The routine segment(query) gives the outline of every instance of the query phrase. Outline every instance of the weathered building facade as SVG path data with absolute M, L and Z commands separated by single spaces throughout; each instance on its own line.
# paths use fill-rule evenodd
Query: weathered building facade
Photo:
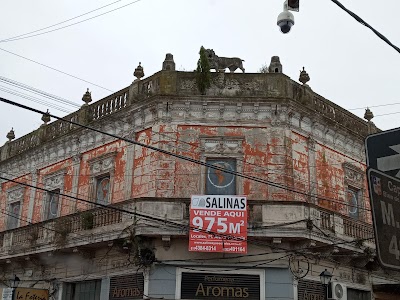
M 128 87 L 92 104 L 90 94 L 84 94 L 84 104 L 81 109 L 64 118 L 127 139 L 123 140 L 59 120 L 50 123 L 46 114 L 42 126 L 26 136 L 13 140 L 13 134 L 9 134 L 10 141 L 1 147 L 1 179 L 0 265 L 4 282 L 15 274 L 21 279 L 22 286 L 47 288 L 54 299 L 129 299 L 144 298 L 185 299 L 323 299 L 324 292 L 318 276 L 326 268 L 334 275 L 329 292 L 334 299 L 371 299 L 373 285 L 394 282 L 393 274 L 384 273 L 376 261 L 367 184 L 365 174 L 364 137 L 376 129 L 372 122 L 363 120 L 315 93 L 305 82 L 299 84 L 283 74 L 279 59 L 273 58 L 268 74 L 212 73 L 212 84 L 205 96 L 198 93 L 195 73 L 175 71 L 172 55 L 168 55 L 161 71 L 143 80 L 141 66 L 136 71 L 137 79 Z M 191 195 L 200 194 L 246 195 L 248 200 L 248 253 L 244 255 L 188 251 L 188 226 Z M 199 160 L 212 165 L 218 163 L 244 176 L 233 176 L 224 187 L 208 179 L 209 168 L 192 161 Z M 190 159 L 179 159 L 168 152 Z M 139 144 L 148 145 L 162 150 L 144 147 Z

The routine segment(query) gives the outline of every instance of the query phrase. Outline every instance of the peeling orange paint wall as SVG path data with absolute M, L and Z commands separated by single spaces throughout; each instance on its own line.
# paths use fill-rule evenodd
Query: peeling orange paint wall
M 71 194 L 72 188 L 72 172 L 71 159 L 67 159 L 67 160 L 60 162 L 42 169 L 38 170 L 37 186 L 41 188 L 45 188 L 44 181 L 45 177 L 58 172 L 63 171 L 64 175 L 64 186 L 62 192 L 64 194 Z M 35 195 L 33 210 L 32 218 L 32 222 L 39 222 L 45 220 L 43 203 L 47 196 L 45 191 L 40 190 L 36 190 Z M 65 215 L 69 213 L 69 208 L 74 205 L 74 200 L 70 199 L 66 197 L 60 197 L 60 215 Z
M 108 154 L 115 154 L 114 165 L 111 170 L 113 173 L 111 180 L 110 192 L 111 191 L 109 202 L 113 203 L 125 200 L 124 199 L 124 179 L 126 159 L 125 152 L 125 141 L 116 141 L 102 146 L 82 154 L 79 173 L 78 194 L 78 198 L 88 199 L 94 202 L 94 193 L 92 185 L 95 178 L 91 179 L 93 176 L 90 169 L 90 162 L 91 160 L 100 158 Z M 88 204 L 80 201 L 78 201 L 76 209 L 79 210 L 84 210 L 88 208 Z
M 7 230 L 7 222 L 9 218 L 13 218 L 10 215 L 10 206 L 7 197 L 7 192 L 14 189 L 18 187 L 18 184 L 11 182 L 6 182 L 2 184 L 2 191 L 6 191 L 1 194 L 1 207 L 0 205 L 1 212 L 1 216 L 2 222 L 0 222 L 0 230 Z M 24 226 L 28 224 L 28 214 L 29 200 L 31 188 L 25 187 L 23 190 L 22 202 L 20 208 L 20 215 L 19 226 Z M 31 183 L 31 175 L 26 175 L 15 179 L 15 180 L 27 183 Z
M 115 153 L 115 162 L 113 168 L 113 177 L 111 190 L 112 192 L 110 202 L 113 203 L 125 200 L 124 196 L 125 188 L 125 169 L 126 163 L 125 142 L 117 141 L 97 148 L 82 154 L 79 170 L 78 187 L 77 197 L 87 200 L 93 200 L 92 190 L 90 186 L 90 178 L 91 178 L 89 161 L 110 153 Z M 38 187 L 45 188 L 44 181 L 46 177 L 56 173 L 61 173 L 63 177 L 63 186 L 62 193 L 68 195 L 72 195 L 73 191 L 73 172 L 72 157 L 65 160 L 38 170 L 36 183 Z M 44 212 L 44 205 L 46 202 L 46 192 L 36 189 L 34 195 L 34 199 L 32 213 L 32 222 L 40 222 L 45 219 Z M 0 230 L 6 230 L 8 215 L 9 205 L 7 197 L 7 193 L 17 185 L 9 182 L 2 183 L 2 192 L 0 198 L 0 208 L 3 213 L 0 224 Z M 87 203 L 61 196 L 60 199 L 60 216 L 69 214 L 78 210 L 84 210 L 89 207 Z M 23 226 L 28 224 L 29 213 L 28 213 L 31 194 L 31 188 L 25 188 L 24 192 L 19 225 Z M 32 185 L 32 175 L 26 175 L 15 179 Z
M 292 182 L 292 186 L 294 189 L 307 194 L 310 192 L 310 175 L 308 138 L 301 135 L 293 132 L 291 136 L 292 154 L 292 168 L 293 172 L 291 176 Z M 311 198 L 306 195 L 299 193 L 293 193 L 294 199 L 300 201 L 307 201 Z
M 318 145 L 317 148 L 316 162 L 317 170 L 317 178 L 318 180 L 317 185 L 318 195 L 322 198 L 327 198 L 336 200 L 337 201 L 332 201 L 321 199 L 318 201 L 319 205 L 331 210 L 336 211 L 347 216 L 349 207 L 348 205 L 349 201 L 347 194 L 347 185 L 344 178 L 344 163 L 349 163 L 353 166 L 361 170 L 364 175 L 366 168 L 365 164 L 359 162 L 323 145 Z M 370 206 L 368 195 L 368 189 L 365 175 L 363 182 L 359 183 L 362 187 L 361 199 L 359 199 L 359 205 L 368 210 Z M 366 221 L 371 222 L 371 214 L 366 214 Z
M 152 188 L 150 186 L 150 182 L 154 180 L 154 175 L 151 169 L 151 156 L 152 150 L 142 147 L 136 147 L 134 155 L 134 168 L 132 184 L 132 196 L 133 198 L 145 196 L 150 196 Z M 139 132 L 136 135 L 136 141 L 147 145 L 151 145 L 152 139 L 152 128 L 150 128 Z
M 343 163 L 348 162 L 365 172 L 365 165 L 350 158 L 326 146 L 315 143 L 315 160 L 311 163 L 309 137 L 282 126 L 265 127 L 235 126 L 227 126 L 217 125 L 213 126 L 195 125 L 163 124 L 154 126 L 136 133 L 136 140 L 141 143 L 155 147 L 197 160 L 203 160 L 207 157 L 222 157 L 231 158 L 229 154 L 219 153 L 205 153 L 200 141 L 224 138 L 239 141 L 240 145 L 234 154 L 239 172 L 279 185 L 288 189 L 244 178 L 237 178 L 237 191 L 245 195 L 251 200 L 280 201 L 311 201 L 310 190 L 314 183 L 318 197 L 335 199 L 346 204 L 346 187 L 344 179 Z M 127 144 L 122 141 L 115 141 L 82 154 L 80 159 L 77 197 L 94 201 L 93 178 L 90 168 L 92 161 L 107 155 L 114 155 L 114 161 L 110 202 L 115 203 L 133 198 L 146 197 L 187 198 L 194 194 L 205 193 L 205 167 L 192 162 L 180 159 L 139 146 L 134 146 L 133 157 L 128 157 Z M 46 176 L 64 170 L 64 193 L 69 195 L 73 194 L 74 166 L 72 158 L 38 170 L 37 185 L 43 187 Z M 87 209 L 90 205 L 61 197 L 61 215 Z M 33 222 L 43 221 L 43 208 L 44 192 L 36 191 L 34 201 L 32 217 Z M 318 199 L 317 203 L 326 208 L 346 214 L 346 206 L 331 201 Z M 27 219 L 31 190 L 26 187 L 23 201 L 21 218 Z M 15 185 L 3 182 L 0 209 L 7 211 L 7 190 Z M 363 183 L 363 199 L 365 208 L 369 208 L 366 179 Z M 133 170 L 126 170 L 128 161 L 133 159 Z M 31 183 L 31 174 L 18 178 Z M 6 229 L 6 219 L 3 215 L 0 230 Z M 131 185 L 131 196 L 127 197 L 127 184 Z M 132 177 L 126 182 L 127 171 L 132 171 Z M 311 179 L 313 170 L 315 170 L 315 183 Z M 366 221 L 372 221 L 369 213 Z M 20 225 L 26 225 L 25 220 Z
M 236 159 L 243 167 L 242 172 L 247 175 L 258 177 L 268 180 L 269 175 L 268 168 L 268 159 L 269 153 L 267 139 L 268 132 L 266 128 L 208 126 L 192 125 L 160 125 L 136 134 L 138 141 L 169 151 L 198 160 L 203 156 L 200 147 L 200 139 L 206 137 L 218 137 L 225 136 L 243 138 L 243 143 L 241 147 L 241 157 Z M 134 179 L 132 191 L 132 197 L 138 197 L 142 195 L 162 197 L 189 197 L 193 194 L 199 194 L 204 190 L 200 178 L 203 174 L 204 168 L 198 164 L 175 158 L 168 155 L 137 147 L 135 152 L 134 171 Z M 268 185 L 244 178 L 239 181 L 242 185 L 243 194 L 253 199 L 268 199 Z M 282 169 L 286 173 L 286 168 Z
M 203 151 L 200 143 L 201 139 L 217 137 L 239 137 L 243 139 L 241 147 L 241 156 L 236 162 L 242 164 L 242 172 L 247 175 L 253 176 L 300 192 L 299 193 L 242 178 L 238 182 L 244 195 L 251 199 L 257 200 L 292 201 L 310 201 L 310 168 L 316 168 L 316 196 L 346 201 L 345 194 L 343 163 L 351 159 L 320 144 L 316 143 L 315 156 L 315 162 L 310 167 L 309 158 L 310 149 L 308 144 L 309 138 L 296 132 L 281 127 L 265 128 L 238 126 L 165 125 L 159 125 L 136 134 L 138 141 L 197 160 L 204 160 Z M 205 168 L 197 164 L 139 147 L 135 147 L 134 178 L 132 192 L 132 197 L 150 196 L 165 197 L 189 197 L 194 194 L 198 194 L 204 192 L 204 180 L 200 179 L 205 176 Z M 320 200 L 319 203 L 324 207 L 342 212 L 343 207 L 331 201 Z M 355 162 L 356 167 L 366 170 L 363 165 Z

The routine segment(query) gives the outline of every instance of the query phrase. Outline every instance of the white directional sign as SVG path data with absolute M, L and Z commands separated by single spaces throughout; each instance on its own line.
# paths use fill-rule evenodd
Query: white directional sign
M 379 170 L 389 175 L 400 178 L 400 128 L 396 128 L 391 130 L 385 131 L 368 136 L 365 141 L 365 145 L 367 157 L 367 165 L 372 168 Z

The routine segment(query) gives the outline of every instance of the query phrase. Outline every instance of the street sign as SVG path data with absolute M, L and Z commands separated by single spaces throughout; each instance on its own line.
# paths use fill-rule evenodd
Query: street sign
M 400 210 L 400 180 L 394 177 L 389 176 L 382 172 L 369 168 L 367 172 L 368 176 L 369 189 L 374 226 L 377 251 L 378 258 L 383 266 L 394 269 L 400 270 L 400 214 L 398 213 Z
M 368 136 L 365 141 L 365 145 L 367 157 L 367 165 L 372 168 L 379 170 L 389 175 L 400 178 L 400 128 L 396 128 L 391 130 L 385 131 Z
M 191 200 L 190 215 L 189 251 L 200 252 L 214 252 L 237 253 L 247 253 L 247 200 L 245 196 L 215 195 L 203 195 L 199 196 L 192 196 Z

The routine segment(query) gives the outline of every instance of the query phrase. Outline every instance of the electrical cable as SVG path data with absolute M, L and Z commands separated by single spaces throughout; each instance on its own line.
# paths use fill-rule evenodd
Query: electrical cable
M 57 233 L 62 234 L 62 232 L 58 231 L 56 229 L 49 227 L 47 227 L 41 223 L 43 223 L 43 221 L 34 223 L 32 222 L 27 218 L 25 218 L 21 216 L 17 216 L 10 211 L 5 209 L 0 209 L 0 213 L 7 216 L 8 216 L 25 222 L 29 224 L 26 226 L 37 226 L 44 229 Z M 77 232 L 71 232 L 76 236 L 68 238 L 72 241 L 80 241 L 85 242 L 88 240 L 88 236 Z M 7 231 L 10 230 L 14 230 L 23 229 L 24 226 L 20 227 L 19 227 L 11 229 L 7 229 Z M 137 225 L 136 228 L 144 227 L 148 227 L 148 225 Z M 50 220 L 46 220 L 44 221 L 49 221 Z
M 12 214 L 12 212 L 8 211 L 11 215 L 11 217 L 18 219 L 27 223 L 30 225 L 36 225 L 42 223 L 40 222 L 33 223 L 27 217 L 25 218 L 21 216 L 18 217 Z M 48 230 L 60 233 L 59 232 L 51 228 L 43 227 L 45 225 L 37 225 L 45 229 L 50 229 Z M 87 236 L 74 232 L 74 234 L 84 237 L 85 238 L 80 241 L 84 241 L 87 240 Z M 160 218 L 159 223 L 162 223 L 165 227 L 165 220 Z M 106 206 L 108 210 L 111 210 L 115 207 L 110 206 Z M 70 207 L 71 209 L 71 206 L 64 203 L 62 207 Z M 48 189 L 44 190 L 48 193 L 52 193 L 55 191 L 47 190 Z M 9 215 L 3 211 L 5 210 L 0 210 L 0 213 L 6 214 Z M 59 196 L 66 196 L 63 194 L 58 192 Z M 4 172 L 3 173 L 8 175 L 12 176 L 14 175 Z M 78 193 L 78 195 L 82 196 L 86 196 L 87 195 L 83 195 Z M 66 216 L 62 216 L 60 217 L 65 217 L 69 215 L 64 215 Z M 23 182 L 18 182 L 19 185 Z M 38 188 L 33 186 L 31 186 L 36 189 Z M 141 227 L 141 225 L 136 227 L 136 228 Z M 76 239 L 77 238 L 72 238 L 72 240 Z M 8 178 L 7 181 L 11 181 Z M 128 215 L 132 215 L 130 212 Z M 145 226 L 148 227 L 147 223 Z M 90 203 L 92 203 L 93 204 L 94 203 L 90 201 Z M 155 221 L 157 220 L 153 220 L 151 221 Z M 177 226 L 172 226 L 175 227 Z
M 276 254 L 278 252 L 263 252 L 265 253 L 253 254 L 238 255 L 226 257 L 226 256 L 221 257 L 201 258 L 191 258 L 190 261 L 205 261 L 224 260 L 228 260 L 249 257 L 263 256 L 272 254 Z M 168 260 L 161 260 L 161 262 L 186 262 L 189 260 L 185 259 L 172 259 Z
M 337 0 L 330 0 L 333 2 L 350 15 L 360 23 L 365 26 L 371 30 L 380 38 L 398 52 L 400 53 L 400 48 L 399 48 L 392 43 L 384 36 L 376 30 L 370 25 L 362 19 L 357 15 L 348 9 Z
M 119 137 L 118 137 L 119 139 L 121 138 Z M 223 171 L 225 171 L 224 169 Z M 17 104 L 17 106 L 18 106 L 18 105 Z M 54 116 L 53 115 L 53 117 L 54 117 Z M 90 128 L 90 127 L 89 126 L 89 128 Z M 7 179 L 6 178 L 6 180 L 7 180 Z
M 28 100 L 36 103 L 41 104 L 54 109 L 58 111 L 63 112 L 68 114 L 72 112 L 73 111 L 64 108 L 55 104 L 53 104 L 47 101 L 39 99 L 35 97 L 25 94 L 13 89 L 11 89 L 2 85 L 0 85 L 0 90 L 12 95 L 14 95 Z
M 397 103 L 389 103 L 385 104 L 377 105 L 362 107 L 347 109 L 348 110 L 358 110 L 370 108 L 382 107 L 389 106 L 400 105 L 400 102 L 395 102 Z
M 287 257 L 291 256 L 291 254 L 287 254 L 278 258 L 272 259 L 268 261 L 261 262 L 257 264 L 250 266 L 246 266 L 234 268 L 224 269 L 219 269 L 216 271 L 221 272 L 235 271 L 239 270 L 252 269 L 259 267 L 263 265 L 269 264 L 276 261 L 281 260 Z M 210 271 L 210 269 L 206 269 L 194 268 L 186 267 L 180 264 L 175 264 L 165 263 L 161 261 L 155 261 L 158 263 L 167 266 L 179 266 L 179 268 L 186 269 L 194 271 L 205 272 Z M 245 263 L 247 262 L 242 262 Z
M 30 38 L 33 37 L 49 33 L 60 30 L 66 28 L 85 22 L 96 18 L 107 14 L 113 12 L 131 5 L 141 1 L 142 0 L 136 0 L 134 1 L 129 3 L 122 6 L 105 12 L 97 15 L 80 21 L 67 25 L 54 29 L 40 33 L 35 34 L 21 37 L 17 38 L 10 38 L 6 40 L 0 41 L 3 42 L 8 42 L 13 41 Z
M 108 91 L 114 93 L 114 91 L 112 90 L 86 80 L 76 76 L 60 70 L 47 65 L 31 59 L 26 57 L 12 52 L 2 48 L 0 48 L 0 50 L 8 53 L 18 57 L 22 58 L 31 62 L 47 68 L 60 73 L 79 80 L 90 84 L 92 85 Z
M 22 34 L 8 38 L 0 40 L 0 44 L 2 42 L 7 42 L 14 39 L 19 38 L 23 36 L 38 32 L 46 29 L 51 28 L 56 26 L 70 21 L 78 18 L 96 11 L 101 9 L 112 5 L 118 2 L 120 2 L 123 0 L 118 0 L 111 3 L 100 7 L 85 13 L 79 15 L 74 17 L 55 24 L 45 27 L 32 31 Z
M 302 179 L 297 179 L 293 176 L 282 173 L 271 172 L 267 167 L 263 167 L 246 161 L 245 159 L 236 158 L 237 161 L 241 161 L 244 164 L 249 164 L 255 167 L 251 170 L 260 169 L 266 171 L 268 175 L 272 174 L 276 174 L 285 176 L 289 176 L 291 178 L 296 182 L 303 184 L 310 183 L 301 180 Z M 154 132 L 154 134 L 167 138 L 171 142 L 178 143 L 180 142 L 191 146 L 191 149 L 183 149 L 183 150 L 192 152 L 194 147 L 199 149 L 200 146 L 177 139 L 178 140 L 173 140 L 167 135 L 158 132 Z M 322 186 L 326 190 L 333 191 L 335 194 L 340 195 L 345 198 L 349 197 L 347 196 L 348 190 L 340 191 L 336 190 L 333 188 L 326 187 L 321 184 L 321 185 L 316 181 L 309 181 L 311 183 L 315 183 L 317 188 Z M 350 207 L 355 208 L 364 208 L 366 205 L 355 205 L 351 204 Z M 365 202 L 369 200 L 364 192 L 361 199 Z M 174 149 L 182 150 L 182 148 L 174 145 Z M 226 157 L 231 158 L 227 156 L 222 154 L 221 158 L 222 157 Z M 242 174 L 246 174 L 248 173 L 242 170 Z M 303 191 L 310 193 L 310 190 L 305 190 Z M 182 174 L 174 173 L 177 175 L 181 175 Z M 254 171 L 249 174 L 255 173 Z M 286 169 L 282 170 L 285 171 Z
M 3 81 L 8 84 L 12 85 L 30 92 L 35 93 L 48 98 L 53 99 L 58 102 L 68 105 L 74 108 L 80 108 L 80 105 L 74 102 L 65 99 L 58 96 L 53 95 L 49 93 L 27 85 L 17 81 L 4 77 L 0 76 L 0 81 Z M 188 145 L 192 147 L 196 145 L 178 139 L 176 140 L 171 139 L 168 135 L 157 132 L 152 133 L 157 135 L 169 138 L 169 141 L 174 142 L 180 142 Z M 353 158 L 349 157 L 350 161 L 347 162 L 352 163 L 354 162 L 357 163 L 364 164 L 364 162 L 359 161 Z M 259 169 L 267 169 L 267 168 L 259 166 L 253 163 L 245 162 L 244 160 L 240 160 L 248 164 L 253 165 Z M 322 166 L 326 165 L 329 166 L 340 165 L 340 166 L 344 163 L 333 164 L 335 163 L 323 164 L 318 164 Z M 245 137 L 256 137 L 262 134 L 249 134 Z M 178 148 L 186 151 L 190 151 L 190 149 Z M 318 166 L 313 166 L 304 166 L 304 168 L 312 167 L 316 167 Z M 400 104 L 400 103 L 396 103 L 392 104 L 386 104 L 391 105 Z M 274 145 L 276 146 L 280 146 L 284 147 L 286 145 Z M 377 107 L 382 105 L 378 105 L 376 106 L 369 106 L 372 107 Z M 294 176 L 288 176 L 294 179 Z M 273 173 L 274 174 L 283 174 L 281 173 Z M 270 173 L 272 173 L 270 170 L 267 171 Z M 299 165 L 298 168 L 302 168 Z M 278 163 L 274 165 L 279 165 Z M 82 176 L 81 174 L 77 176 Z M 318 183 L 314 182 L 310 181 L 313 183 Z
M 170 138 L 171 143 L 172 142 L 181 142 L 186 144 L 190 146 L 191 147 L 200 147 L 192 143 L 183 141 L 178 139 L 177 140 L 171 139 L 168 135 L 161 133 L 155 132 L 151 133 Z M 342 154 L 349 160 L 344 162 L 353 163 L 358 163 L 364 165 L 365 165 L 365 161 L 360 161 L 346 155 L 346 154 Z M 344 163 L 340 163 L 334 164 L 336 163 L 328 163 L 324 164 L 322 163 L 317 165 L 311 165 L 308 167 L 328 166 L 342 165 Z M 261 136 L 266 134 L 262 133 L 258 133 L 256 134 L 246 134 L 246 137 L 256 137 Z M 285 145 L 281 144 L 279 145 L 275 145 L 273 146 L 281 147 L 285 147 Z M 330 151 L 337 152 L 336 150 L 332 148 L 328 148 Z M 275 164 L 273 165 L 280 166 L 278 165 L 286 166 L 286 164 Z M 181 148 L 187 151 L 191 151 L 191 149 L 187 149 Z M 262 169 L 264 167 L 260 167 L 254 164 L 257 167 Z M 177 134 L 179 132 L 172 132 Z M 303 168 L 300 166 L 298 166 L 298 168 Z
M 207 233 L 222 237 L 227 238 L 227 240 L 231 240 L 246 241 L 251 244 L 256 244 L 289 252 L 299 253 L 299 250 L 290 250 L 273 245 L 268 244 L 258 243 L 247 238 L 248 239 L 237 238 L 230 235 L 214 232 L 209 231 L 192 226 L 168 220 L 169 219 L 163 219 L 146 214 L 140 213 L 102 204 L 100 203 L 96 203 L 91 201 L 76 197 L 60 193 L 58 195 L 63 196 L 73 200 L 85 202 L 97 206 L 105 208 L 123 212 L 140 217 L 154 221 L 162 222 L 163 224 L 177 227 L 182 228 L 186 230 L 191 229 L 195 229 L 198 231 Z M 12 182 L 25 186 L 44 191 L 50 192 L 52 191 L 39 187 L 35 186 L 22 182 L 0 176 L 0 178 L 7 181 Z M 352 243 L 356 242 L 360 239 L 356 239 L 358 240 L 340 242 L 341 244 Z M 306 248 L 300 249 L 305 250 Z M 300 254 L 304 255 L 303 253 Z
M 117 134 L 108 133 L 90 126 L 84 125 L 77 122 L 59 117 L 54 115 L 10 100 L 0 97 L 0 102 L 6 103 L 15 106 L 41 114 L 46 114 L 58 120 L 65 122 L 93 131 L 115 138 L 115 139 L 124 141 L 133 144 L 180 159 L 204 166 L 227 173 L 235 176 L 239 176 L 257 182 L 269 185 L 274 187 L 292 192 L 297 194 L 309 197 L 315 197 L 322 200 L 339 203 L 345 206 L 353 206 L 350 204 L 344 203 L 335 199 L 324 197 L 317 195 L 313 195 L 309 193 L 297 190 L 297 189 L 280 184 L 253 176 L 242 174 L 238 172 L 229 170 L 225 168 L 210 164 L 206 162 L 202 161 L 186 156 L 181 155 L 162 149 L 149 145 L 130 139 L 116 135 Z M 369 211 L 371 210 L 363 207 L 359 207 L 359 209 Z
M 316 184 L 316 189 L 321 187 L 325 189 L 323 190 L 328 190 L 333 192 L 338 195 L 340 195 L 345 198 L 347 197 L 347 190 L 339 191 L 333 188 L 324 186 L 324 183 L 321 184 L 317 181 L 305 181 L 300 179 L 296 179 L 294 175 L 287 174 L 282 172 L 278 173 L 279 172 L 273 172 L 265 166 L 260 166 L 254 163 L 249 162 L 244 159 L 236 158 L 235 157 L 236 161 L 241 161 L 244 165 L 250 165 L 254 167 L 251 172 L 247 173 L 246 171 L 242 171 L 242 174 L 251 174 L 253 173 L 258 174 L 254 171 L 257 169 L 267 171 L 267 175 L 274 174 L 280 175 L 292 178 L 295 182 L 303 184 L 306 186 L 306 184 L 311 183 Z M 168 142 L 172 142 L 177 144 L 180 143 L 186 144 L 191 146 L 191 149 L 186 149 L 177 146 L 173 146 L 174 149 L 188 151 L 192 152 L 194 148 L 200 149 L 200 145 L 197 145 L 183 141 L 178 139 L 174 140 L 167 135 L 157 132 L 152 133 L 168 139 Z M 369 200 L 364 192 L 361 198 L 365 201 L 369 201 Z M 227 155 L 222 154 L 220 157 L 232 158 Z M 304 189 L 304 191 L 310 193 L 310 190 Z M 281 170 L 285 172 L 288 169 L 286 168 Z M 315 167 L 317 166 L 309 166 L 309 168 Z M 174 173 L 178 175 L 183 175 L 178 173 Z M 334 164 L 326 164 L 331 166 Z M 286 164 L 281 164 L 286 167 Z M 353 207 L 357 207 L 359 206 L 350 206 Z M 355 161 L 357 162 L 361 164 L 361 162 Z M 342 167 L 343 163 L 340 164 Z M 245 136 L 248 137 L 248 135 Z M 360 206 L 361 207 L 365 206 Z
M 30 86 L 14 80 L 1 76 L 0 77 L 0 81 L 4 81 L 2 82 L 32 93 L 34 93 L 43 97 L 45 97 L 49 99 L 63 104 L 64 105 L 70 106 L 76 109 L 80 109 L 80 105 L 76 103 L 51 94 L 46 92 Z
M 378 117 L 390 115 L 399 114 L 400 112 L 394 112 L 390 113 L 380 114 L 373 117 Z
M 58 231 L 53 228 L 49 227 L 46 227 L 45 225 L 38 223 L 34 223 L 30 222 L 27 218 L 24 218 L 20 216 L 19 217 L 15 215 L 11 212 L 6 210 L 1 209 L 0 212 L 1 214 L 6 215 L 13 218 L 18 219 L 18 220 L 27 222 L 30 225 L 34 225 L 47 230 L 60 234 L 61 232 Z M 88 237 L 85 235 L 84 235 L 77 233 L 73 233 L 77 235 L 76 237 L 72 237 L 71 240 L 74 241 L 87 241 Z M 22 228 L 20 227 L 16 228 L 13 229 L 15 229 Z M 78 237 L 80 236 L 81 238 Z
M 189 177 L 191 176 L 196 177 L 205 175 L 208 172 L 194 172 L 188 173 L 174 172 L 174 177 L 179 177 L 184 176 Z M 153 175 L 149 174 L 143 174 L 139 175 L 125 175 L 134 179 L 132 180 L 139 178 L 151 177 Z M 86 178 L 91 177 L 91 175 L 87 175 L 77 174 L 79 175 L 66 174 L 65 176 L 69 177 L 73 177 Z M 345 194 L 347 192 L 345 191 L 338 191 L 333 188 L 324 188 L 337 193 L 341 193 Z M 252 171 L 244 171 L 240 173 L 243 174 L 259 174 L 259 173 Z M 356 208 L 365 207 L 363 206 L 351 204 L 347 206 L 349 206 L 352 208 Z M 7 173 L 7 174 L 16 178 L 24 176 L 25 175 L 17 175 L 9 173 Z M 306 181 L 302 181 L 299 179 L 294 179 L 296 178 L 292 179 L 299 183 L 303 183 Z M 362 198 L 359 199 L 368 200 L 368 198 L 367 197 L 364 193 Z M 277 174 L 279 175 L 281 173 L 274 173 L 272 174 Z M 346 197 L 346 194 L 342 196 Z

